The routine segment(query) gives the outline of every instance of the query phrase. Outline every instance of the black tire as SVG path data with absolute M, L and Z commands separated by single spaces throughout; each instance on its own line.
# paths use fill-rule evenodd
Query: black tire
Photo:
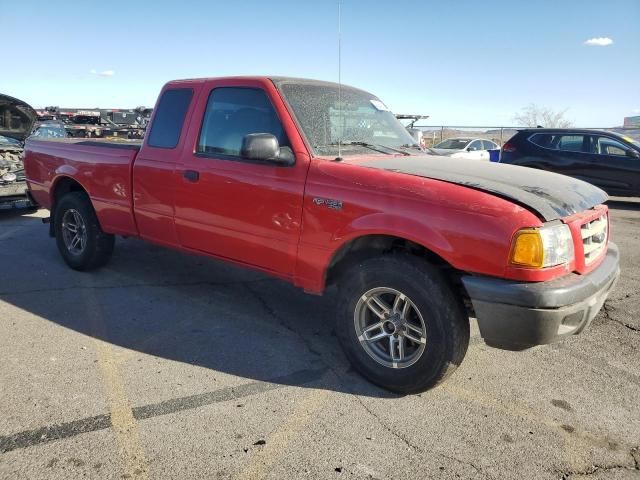
M 70 192 L 62 197 L 55 207 L 54 222 L 54 229 L 57 246 L 64 260 L 72 269 L 80 271 L 87 271 L 96 269 L 106 264 L 109 260 L 113 252 L 115 241 L 114 235 L 106 234 L 101 230 L 96 214 L 87 195 L 83 192 Z M 63 232 L 65 217 L 73 214 L 75 211 L 81 218 L 86 235 L 83 248 L 71 250 L 65 241 Z
M 444 381 L 461 363 L 466 353 L 469 341 L 469 320 L 461 299 L 457 297 L 439 270 L 421 259 L 407 255 L 389 255 L 362 261 L 347 272 L 338 284 L 340 298 L 338 305 L 336 332 L 345 352 L 355 369 L 372 382 L 388 390 L 404 394 L 422 392 Z M 357 331 L 356 308 L 367 293 L 383 287 L 396 290 L 404 294 L 416 308 L 423 321 L 425 334 L 422 353 L 413 364 L 400 368 L 383 365 L 364 349 L 366 342 L 361 342 Z M 409 343 L 413 348 L 418 349 L 418 343 Z

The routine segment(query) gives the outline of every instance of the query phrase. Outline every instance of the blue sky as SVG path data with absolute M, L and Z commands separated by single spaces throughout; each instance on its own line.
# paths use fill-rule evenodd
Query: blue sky
M 624 116 L 640 114 L 640 0 L 436 1 L 372 1 L 342 0 L 342 82 L 371 91 L 396 112 L 430 114 L 429 124 L 510 125 L 515 112 L 531 103 L 567 111 L 566 116 L 578 126 L 619 126 Z M 153 104 L 163 82 L 176 78 L 249 74 L 274 74 L 337 80 L 337 1 L 149 1 L 69 2 L 1 0 L 3 39 L 14 39 L 3 50 L 5 62 L 11 56 L 11 69 L 4 62 L 0 76 L 0 92 L 21 98 L 37 107 L 52 105 L 72 107 L 132 107 Z M 607 36 L 614 42 L 607 46 L 587 46 L 585 40 Z

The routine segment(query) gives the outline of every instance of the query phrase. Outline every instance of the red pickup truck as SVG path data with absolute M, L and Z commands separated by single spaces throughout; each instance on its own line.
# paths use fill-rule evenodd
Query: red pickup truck
M 420 392 L 444 380 L 463 360 L 469 341 L 469 317 L 476 317 L 486 344 L 516 350 L 547 343 L 584 330 L 602 306 L 619 274 L 619 252 L 609 238 L 608 198 L 602 190 L 572 178 L 521 167 L 426 155 L 380 99 L 362 90 L 319 81 L 277 77 L 236 77 L 171 81 L 163 87 L 143 143 L 60 140 L 28 140 L 26 147 L 25 166 L 29 192 L 35 202 L 51 211 L 50 234 L 55 237 L 61 255 L 72 269 L 87 270 L 106 264 L 113 250 L 115 236 L 137 237 L 172 248 L 218 258 L 266 272 L 297 285 L 309 293 L 321 294 L 331 285 L 337 285 L 336 332 L 351 363 L 372 382 L 398 392 Z

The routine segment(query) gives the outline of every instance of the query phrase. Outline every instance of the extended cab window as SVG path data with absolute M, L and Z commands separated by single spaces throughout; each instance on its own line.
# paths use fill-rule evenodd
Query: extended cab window
M 213 90 L 210 95 L 204 117 L 197 149 L 198 153 L 213 154 L 221 154 L 227 156 L 239 157 L 243 139 L 246 135 L 256 133 L 270 133 L 276 137 L 281 148 L 290 146 L 282 125 L 273 107 L 264 90 L 254 88 L 232 87 L 221 87 Z
M 148 145 L 152 147 L 165 148 L 171 149 L 176 147 L 179 141 L 184 121 L 193 93 L 191 89 L 172 89 L 165 91 L 159 102 L 151 128 L 148 141 Z

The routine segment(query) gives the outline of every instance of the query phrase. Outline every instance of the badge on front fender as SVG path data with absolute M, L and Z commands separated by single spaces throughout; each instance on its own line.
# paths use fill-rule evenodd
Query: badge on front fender
M 342 209 L 343 204 L 341 200 L 332 199 L 317 197 L 313 197 L 313 204 L 320 206 L 324 206 L 331 209 L 338 210 Z

